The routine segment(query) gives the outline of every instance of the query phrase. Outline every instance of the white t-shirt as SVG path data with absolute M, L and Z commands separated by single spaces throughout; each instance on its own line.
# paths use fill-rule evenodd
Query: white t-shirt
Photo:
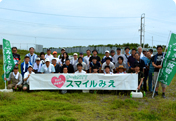
M 54 55 L 49 54 L 51 55 L 47 55 L 46 53 L 45 58 L 47 58 L 51 61 L 49 62 L 52 62 L 53 56 Z
M 84 57 L 84 60 L 87 60 L 84 62 L 88 62 L 86 63 L 87 65 L 87 69 L 89 69 L 90 65 L 89 64 L 89 60 L 91 56 L 91 54 L 89 57 L 87 56 Z
M 36 74 L 33 72 L 29 73 L 28 70 L 24 75 L 24 79 L 28 77 L 29 74 Z M 24 84 L 27 84 L 25 83 L 29 84 L 29 77 L 25 82 L 24 80 Z
M 115 70 L 115 66 L 111 61 L 109 65 L 106 64 L 108 63 L 104 62 L 102 66 L 102 69 L 100 70 L 106 70 L 104 69 L 106 65 L 107 66 L 111 67 L 110 68 L 110 70 L 112 73 L 114 68 Z
M 109 74 L 113 74 L 111 71 Z M 105 71 L 104 74 L 107 74 Z
M 77 71 L 76 70 L 75 74 L 86 74 L 86 72 L 82 70 L 81 72 Z
M 82 64 L 82 69 L 84 70 L 88 70 L 87 66 L 85 62 L 80 63 Z M 79 64 L 79 63 L 78 61 L 75 65 L 74 69 L 77 70 L 77 64 Z

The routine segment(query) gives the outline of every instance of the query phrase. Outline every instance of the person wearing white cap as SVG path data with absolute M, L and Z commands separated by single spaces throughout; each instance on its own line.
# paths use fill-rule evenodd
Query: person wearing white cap
M 57 59 L 59 58 L 53 58 L 52 61 L 52 63 L 55 69 L 55 73 L 60 73 L 61 71 L 60 66 L 57 62 Z
M 79 54 L 75 53 L 73 54 L 74 58 L 70 61 L 70 64 L 72 64 L 74 68 L 74 72 L 75 70 L 75 65 L 78 61 L 78 57 L 77 59 L 78 55 Z
M 35 59 L 37 60 L 36 61 L 34 65 L 33 69 L 35 73 L 40 73 L 41 68 L 42 66 L 42 62 L 41 62 L 39 57 Z
M 45 63 L 46 64 L 42 65 L 41 71 L 39 71 L 43 74 L 44 73 L 54 73 L 55 72 L 55 68 L 54 68 L 53 64 L 51 64 L 49 59 L 47 58 L 45 59 Z
M 112 61 L 112 56 L 111 58 L 110 53 L 107 49 L 105 52 L 105 56 L 103 58 L 101 62 L 103 64 L 105 61 L 106 63 L 106 58 L 108 58 L 109 56 L 111 63 Z
M 29 78 L 31 74 L 36 74 L 32 71 L 33 69 L 34 68 L 30 65 L 28 66 L 28 70 L 24 75 L 24 81 L 23 86 L 23 90 L 29 90 Z

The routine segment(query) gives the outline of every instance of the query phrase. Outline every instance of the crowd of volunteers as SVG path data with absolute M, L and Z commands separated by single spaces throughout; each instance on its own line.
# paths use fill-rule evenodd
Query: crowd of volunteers
M 21 59 L 19 54 L 17 54 L 17 47 L 12 47 L 13 58 L 16 65 L 11 73 L 10 72 L 9 78 L 5 78 L 8 82 L 8 89 L 12 89 L 16 90 L 18 88 L 25 90 L 29 90 L 29 78 L 31 74 L 62 73 L 66 74 L 71 73 L 80 73 L 84 74 L 89 73 L 93 73 L 116 74 L 121 74 L 134 73 L 138 74 L 138 90 L 142 89 L 146 92 L 153 92 L 153 88 L 156 82 L 159 71 L 162 67 L 162 60 L 164 57 L 163 50 L 163 46 L 157 46 L 157 54 L 153 56 L 153 50 L 151 49 L 147 50 L 142 48 L 143 47 L 138 47 L 137 50 L 135 48 L 130 51 L 130 47 L 126 47 L 123 55 L 121 52 L 121 48 L 117 48 L 116 53 L 115 50 L 106 50 L 103 58 L 101 59 L 98 55 L 98 50 L 92 50 L 94 51 L 88 50 L 86 52 L 86 56 L 84 56 L 83 52 L 78 53 L 74 53 L 72 59 L 70 59 L 68 54 L 65 49 L 61 49 L 61 54 L 59 55 L 55 50 L 52 54 L 50 49 L 47 49 L 46 55 L 43 51 L 39 55 L 35 54 L 35 49 L 32 47 L 29 48 L 29 53 L 25 55 L 24 59 Z M 162 97 L 165 98 L 166 85 L 160 82 L 162 87 Z M 155 96 L 158 96 L 158 92 L 159 82 L 158 82 L 156 87 Z M 62 93 L 66 93 L 66 90 L 62 90 Z M 21 69 L 21 74 L 19 71 L 19 66 Z

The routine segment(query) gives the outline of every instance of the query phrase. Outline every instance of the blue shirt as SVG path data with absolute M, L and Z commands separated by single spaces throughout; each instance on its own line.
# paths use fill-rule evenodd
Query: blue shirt
M 153 73 L 154 71 L 154 66 L 152 64 L 152 60 L 150 59 L 147 60 L 147 64 L 149 67 L 149 73 Z
M 147 62 L 148 58 L 144 56 L 141 58 L 144 62 L 146 66 L 147 64 Z
M 25 63 L 24 61 L 22 64 L 21 62 L 21 73 L 23 78 L 24 76 L 24 74 L 26 71 L 27 72 L 29 64 L 30 65 L 32 65 L 32 63 L 30 62 L 25 65 L 25 66 L 25 72 L 22 70 L 24 70 L 23 68 Z
M 31 54 L 29 53 L 25 55 L 28 56 L 30 59 L 29 63 L 30 62 L 31 62 L 33 66 L 35 63 L 35 59 L 36 61 L 37 55 L 34 53 L 31 57 Z

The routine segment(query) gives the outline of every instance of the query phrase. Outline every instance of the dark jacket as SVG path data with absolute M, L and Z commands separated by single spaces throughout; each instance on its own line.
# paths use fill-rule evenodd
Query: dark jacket
M 55 68 L 55 73 L 57 73 L 61 72 L 61 69 L 59 64 L 57 62 Z
M 68 73 L 74 73 L 74 69 L 72 64 L 71 64 L 68 66 L 64 64 L 62 67 L 61 73 L 63 73 L 63 67 L 67 67 L 68 71 Z

